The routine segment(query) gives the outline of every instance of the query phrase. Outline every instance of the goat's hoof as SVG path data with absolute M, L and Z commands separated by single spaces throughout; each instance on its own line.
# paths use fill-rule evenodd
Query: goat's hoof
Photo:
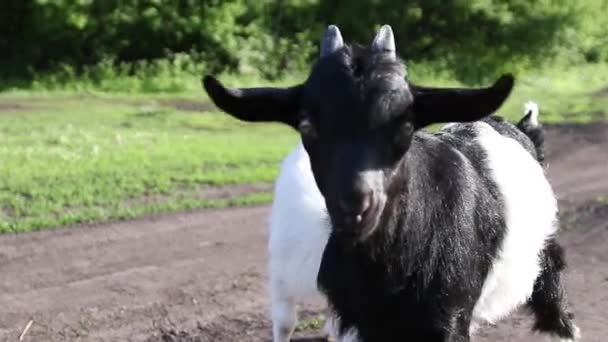
M 557 341 L 562 342 L 577 342 L 581 341 L 581 331 L 579 327 L 573 323 L 570 324 L 572 324 L 573 338 L 561 338 Z
M 330 334 L 326 334 L 328 335 L 323 336 L 324 340 L 328 342 L 337 342 L 337 340 Z

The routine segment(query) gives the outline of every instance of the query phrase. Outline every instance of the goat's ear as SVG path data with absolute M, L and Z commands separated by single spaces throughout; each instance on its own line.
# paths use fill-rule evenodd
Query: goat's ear
M 413 108 L 416 128 L 421 128 L 434 123 L 453 122 L 469 122 L 478 120 L 493 114 L 503 103 L 509 95 L 514 85 L 514 77 L 510 74 L 505 74 L 491 86 L 486 88 L 473 89 L 455 88 L 435 88 L 410 85 L 414 100 Z
M 202 79 L 203 86 L 211 99 L 219 109 L 242 121 L 255 122 L 279 122 L 284 123 L 296 129 L 298 125 L 298 117 L 299 99 L 301 91 L 301 86 L 286 88 L 238 88 L 232 89 L 224 87 L 215 77 L 208 75 Z

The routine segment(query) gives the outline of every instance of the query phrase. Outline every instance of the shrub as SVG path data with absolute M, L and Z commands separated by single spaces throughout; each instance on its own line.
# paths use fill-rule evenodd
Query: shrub
M 608 17 L 597 14 L 608 12 L 608 2 L 604 0 L 577 2 L 566 0 L 529 1 L 525 0 L 347 0 L 258 0 L 110 0 L 104 1 L 82 0 L 3 0 L 0 6 L 0 75 L 31 78 L 38 72 L 50 71 L 64 73 L 68 70 L 76 75 L 85 74 L 90 66 L 102 66 L 110 60 L 113 67 L 139 70 L 142 62 L 158 64 L 158 60 L 166 58 L 172 63 L 180 63 L 175 54 L 191 53 L 190 60 L 203 65 L 198 68 L 187 67 L 183 70 L 198 71 L 202 66 L 210 72 L 232 72 L 257 75 L 273 79 L 305 66 L 316 56 L 319 35 L 328 23 L 337 23 L 347 38 L 367 42 L 379 24 L 389 23 L 395 31 L 400 54 L 415 63 L 434 61 L 452 70 L 460 81 L 477 82 L 486 77 L 492 78 L 500 71 L 526 68 L 557 59 L 573 63 L 608 61 Z M 126 68 L 123 63 L 134 65 Z

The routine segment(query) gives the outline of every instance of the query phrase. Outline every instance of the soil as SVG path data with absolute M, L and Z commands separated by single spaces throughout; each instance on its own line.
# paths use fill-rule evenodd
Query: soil
M 168 100 L 160 100 L 161 105 L 177 110 L 181 111 L 201 113 L 202 112 L 207 112 L 216 110 L 214 105 L 208 101 L 198 101 L 183 99 L 172 99 Z
M 22 111 L 35 109 L 36 107 L 29 105 L 25 105 L 20 103 L 6 102 L 0 102 L 0 113 L 7 112 L 18 112 Z
M 604 97 L 608 97 L 608 87 L 604 87 L 597 91 L 592 94 L 594 96 L 598 98 Z
M 201 101 L 186 99 L 174 98 L 153 100 L 116 98 L 109 99 L 93 95 L 85 96 L 90 100 L 96 100 L 102 102 L 116 104 L 122 104 L 142 107 L 151 106 L 155 108 L 169 109 L 186 112 L 193 112 L 198 114 L 213 111 L 215 110 L 215 106 L 209 101 Z M 35 97 L 29 97 L 26 101 L 18 99 L 0 99 L 0 113 L 6 112 L 25 111 L 35 109 L 52 109 L 53 105 L 47 99 Z M 66 100 L 82 99 L 83 95 L 67 95 L 61 97 Z
M 16 341 L 29 321 L 34 321 L 22 341 L 180 341 L 270 341 L 270 325 L 265 277 L 268 205 L 233 209 L 213 210 L 150 217 L 136 220 L 15 235 L 0 235 L 0 341 Z M 608 331 L 608 204 L 596 198 L 608 195 L 608 123 L 587 126 L 547 126 L 548 172 L 559 198 L 562 212 L 563 231 L 559 238 L 566 249 L 569 266 L 565 275 L 568 296 L 585 342 L 604 341 Z M 493 327 L 484 328 L 472 341 L 549 341 L 544 337 L 530 333 L 531 317 L 519 313 Z M 318 301 L 304 304 L 305 316 L 315 317 L 323 306 Z M 300 341 L 314 341 L 318 331 L 299 332 Z

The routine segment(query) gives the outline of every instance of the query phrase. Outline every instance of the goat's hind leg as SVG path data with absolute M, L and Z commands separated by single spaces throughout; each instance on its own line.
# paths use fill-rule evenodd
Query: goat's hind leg
M 550 334 L 559 338 L 559 341 L 568 342 L 577 341 L 580 337 L 580 331 L 573 321 L 573 314 L 565 308 L 564 290 L 561 283 L 561 272 L 565 267 L 564 250 L 553 238 L 547 242 L 546 248 L 542 251 L 540 260 L 542 268 L 541 272 L 535 282 L 533 292 L 531 297 L 527 304 L 534 314 L 535 318 L 534 330 L 540 332 Z

